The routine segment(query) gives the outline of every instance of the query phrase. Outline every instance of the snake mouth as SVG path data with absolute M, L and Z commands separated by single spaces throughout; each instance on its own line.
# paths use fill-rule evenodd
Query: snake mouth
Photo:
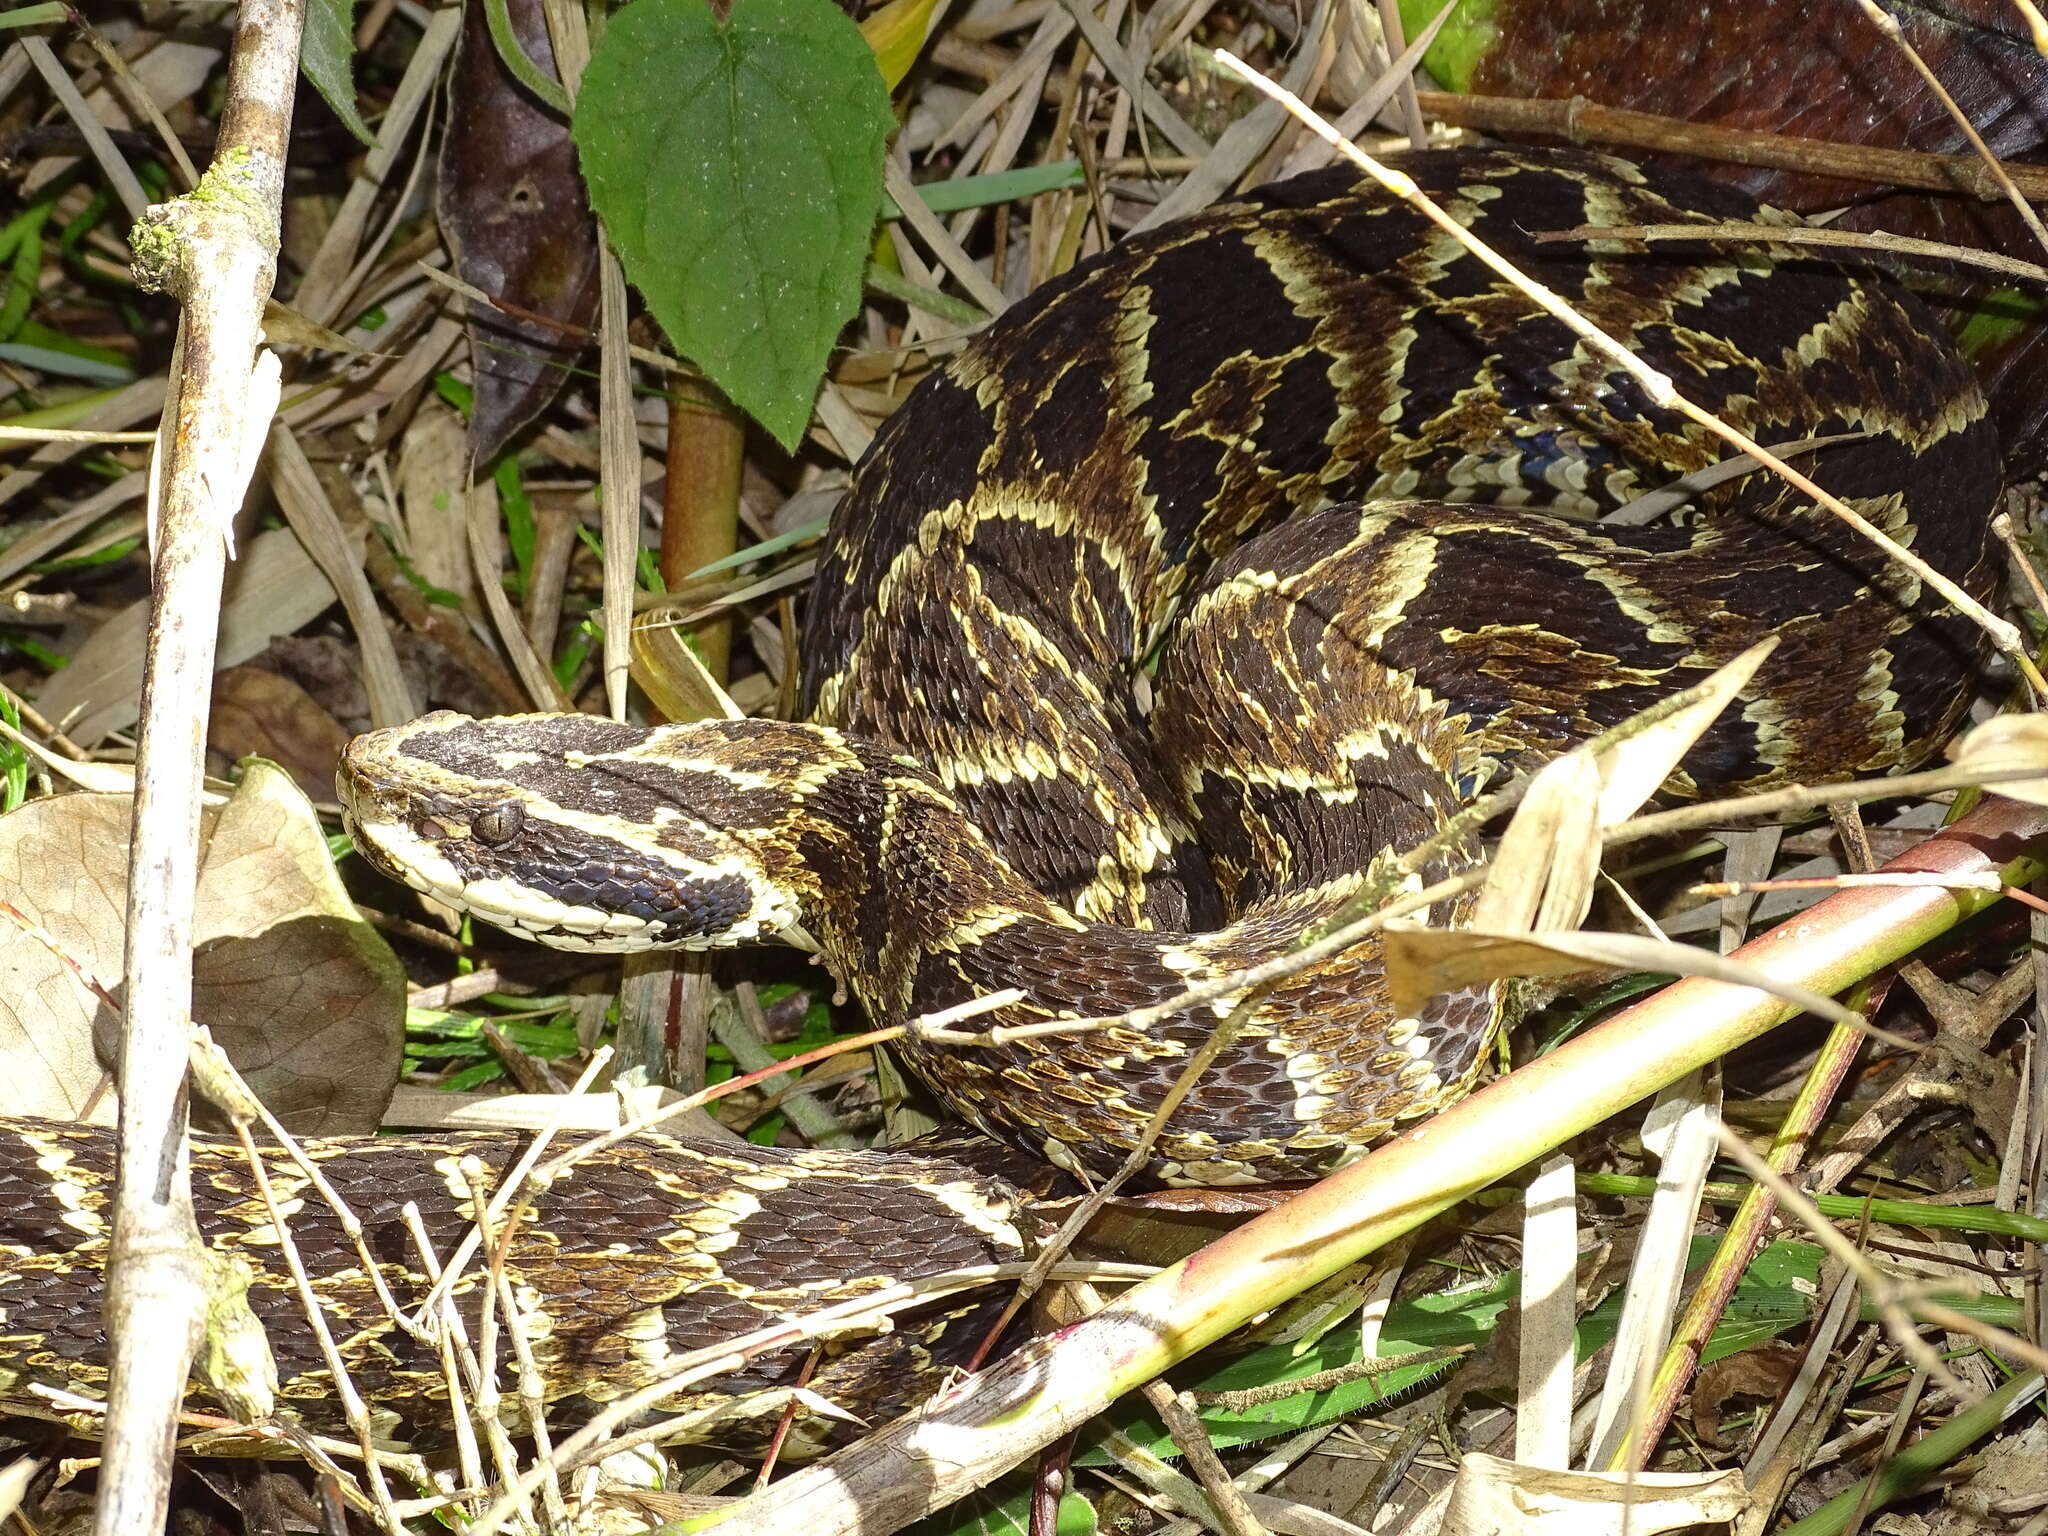
M 423 818 L 419 827 L 395 820 L 368 821 L 357 812 L 348 817 L 349 833 L 371 864 L 420 893 L 515 934 L 553 948 L 583 952 L 628 953 L 660 948 L 707 949 L 728 947 L 760 938 L 796 921 L 795 908 L 738 871 L 658 869 L 613 858 L 590 857 L 566 859 L 526 848 L 524 864 L 503 860 L 472 835 Z
M 738 847 L 707 843 L 694 848 L 662 835 L 666 822 L 621 833 L 605 816 L 563 806 L 549 789 L 519 784 L 510 774 L 543 757 L 495 742 L 477 765 L 506 768 L 506 779 L 450 770 L 419 749 L 421 743 L 479 752 L 465 737 L 483 735 L 491 723 L 435 714 L 404 728 L 358 737 L 345 752 L 336 779 L 349 835 L 372 866 L 426 896 L 535 942 L 577 952 L 634 952 L 657 948 L 709 949 L 753 941 L 792 925 L 798 917 L 795 897 L 771 881 Z M 544 728 L 557 717 L 535 717 Z

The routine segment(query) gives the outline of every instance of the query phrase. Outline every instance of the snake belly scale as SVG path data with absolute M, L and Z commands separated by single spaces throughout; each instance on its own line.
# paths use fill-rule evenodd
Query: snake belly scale
M 1646 528 L 1597 520 L 1635 495 L 1715 462 L 1718 443 L 1662 409 L 1411 210 L 1339 171 L 1265 188 L 1133 239 L 1040 290 L 973 338 L 884 425 L 836 515 L 804 623 L 807 722 L 740 721 L 643 728 L 560 714 L 479 721 L 442 714 L 352 744 L 339 787 L 364 855 L 413 886 L 550 945 L 591 951 L 729 945 L 801 922 L 877 1024 L 1019 988 L 1001 1024 L 1123 1013 L 1285 952 L 1482 787 L 1684 688 L 1768 633 L 1778 650 L 1667 786 L 1676 795 L 1881 772 L 1922 762 L 1957 723 L 1983 650 L 1975 632 L 1853 532 L 1759 474 Z M 1928 314 L 1890 279 L 1777 249 L 1535 245 L 1529 230 L 1757 216 L 1739 194 L 1582 152 L 1458 151 L 1403 162 L 1432 198 L 1705 404 L 1764 443 L 1854 433 L 1816 463 L 1826 486 L 1971 591 L 1985 591 L 1997 455 L 1976 384 Z M 1496 1017 L 1491 995 L 1461 992 L 1397 1019 L 1370 943 L 1275 988 L 1165 1126 L 1147 1170 L 1161 1183 L 1228 1184 L 1321 1174 L 1469 1088 Z M 912 1067 L 968 1120 L 1014 1146 L 1086 1175 L 1115 1167 L 1222 1010 L 1211 1006 L 1152 1027 L 1039 1038 L 992 1049 L 909 1042 Z M 667 1238 L 623 1241 L 636 1275 L 697 1273 L 705 1261 Z M 760 1235 L 722 1229 L 708 1271 L 720 1295 L 766 1286 L 734 1275 Z M 541 1201 L 535 1230 L 569 1240 L 584 1220 L 571 1188 Z M 446 1148 L 400 1137 L 361 1155 L 429 1168 Z M 677 1141 L 650 1154 L 658 1170 L 699 1155 Z M 563 1365 L 549 1391 L 586 1394 L 590 1383 Z M 583 1306 L 605 1302 L 610 1282 L 593 1270 Z M 862 1222 L 840 1207 L 803 1218 Z

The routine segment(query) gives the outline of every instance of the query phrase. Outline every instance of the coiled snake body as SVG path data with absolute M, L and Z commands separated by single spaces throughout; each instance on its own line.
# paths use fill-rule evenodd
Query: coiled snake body
M 1410 209 L 1331 171 L 1271 187 L 1135 238 L 1040 290 L 974 338 L 883 427 L 836 518 L 807 614 L 803 656 L 814 725 L 753 721 L 642 728 L 565 715 L 477 721 L 441 714 L 352 744 L 340 784 L 363 853 L 413 885 L 550 944 L 592 950 L 729 944 L 800 922 L 879 1024 L 1020 988 L 997 1024 L 1118 1015 L 1283 953 L 1506 767 L 1561 749 L 1698 680 L 1766 633 L 1782 643 L 1739 702 L 1686 758 L 1672 793 L 1837 778 L 1916 764 L 1955 726 L 1979 652 L 1977 635 L 1853 532 L 1756 474 L 1648 527 L 1596 521 L 1633 496 L 1718 460 L 1717 443 L 1664 410 Z M 1975 383 L 1926 314 L 1891 282 L 1777 250 L 1532 244 L 1529 230 L 1755 216 L 1740 195 L 1580 152 L 1455 152 L 1406 160 L 1425 192 L 1704 404 L 1765 443 L 1855 433 L 1816 462 L 1825 485 L 1966 587 L 1982 591 L 1997 458 Z M 1168 1122 L 1150 1157 L 1155 1180 L 1215 1184 L 1317 1175 L 1466 1089 L 1494 1024 L 1490 995 L 1454 993 L 1411 1020 L 1391 1017 L 1378 952 L 1368 944 L 1273 989 Z M 1112 1169 L 1232 998 L 1154 1024 L 981 1047 L 908 1044 L 917 1072 L 982 1129 L 1077 1172 Z M 574 1341 L 543 1372 L 556 1397 L 701 1334 L 684 1295 L 766 1296 L 760 1232 L 689 1215 L 710 1239 L 625 1238 L 620 1281 L 592 1263 L 575 1298 L 536 1301 L 550 1336 Z M 1015 1251 L 1000 1193 L 943 1164 L 929 1182 L 949 1189 L 985 1259 Z M 805 1220 L 857 1232 L 861 1219 L 828 1203 L 793 1215 L 778 1253 L 796 1290 L 846 1281 L 841 1248 L 805 1269 Z M 701 1152 L 671 1141 L 619 1161 L 702 1213 Z M 592 1250 L 572 1179 L 539 1204 L 535 1240 Z M 842 1164 L 820 1153 L 749 1175 L 807 1192 Z M 383 1168 L 431 1166 L 448 1148 L 399 1139 L 360 1154 Z M 1168 618 L 1178 622 L 1155 678 L 1147 665 Z

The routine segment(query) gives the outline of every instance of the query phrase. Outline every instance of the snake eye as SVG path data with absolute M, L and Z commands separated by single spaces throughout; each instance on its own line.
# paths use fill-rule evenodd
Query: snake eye
M 501 846 L 512 840 L 524 827 L 524 811 L 518 801 L 504 801 L 483 810 L 470 817 L 470 828 L 474 838 L 488 846 Z

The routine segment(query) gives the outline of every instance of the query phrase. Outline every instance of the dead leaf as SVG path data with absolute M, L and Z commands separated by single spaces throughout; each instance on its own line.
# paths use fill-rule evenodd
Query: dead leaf
M 1539 770 L 1510 823 L 1470 919 L 1470 927 L 1498 933 L 1575 929 L 1590 909 L 1602 852 L 1601 832 L 1631 817 L 1675 772 L 1684 756 L 1739 694 L 1778 642 L 1766 638 L 1730 660 L 1702 681 L 1633 720 L 1558 757 Z
M 306 798 L 276 765 L 255 761 L 226 805 L 202 815 L 202 861 L 195 922 L 194 1019 L 208 1027 L 264 1102 L 295 1132 L 336 1134 L 376 1129 L 400 1067 L 405 987 L 403 971 L 380 937 L 357 916 L 326 853 L 325 838 Z M 114 995 L 121 982 L 131 800 L 121 795 L 73 794 L 34 800 L 0 820 L 0 883 L 21 918 L 0 915 L 0 1068 L 7 1072 L 4 1112 L 72 1118 L 93 1093 L 103 1073 L 95 1039 L 111 1045 L 118 1021 L 83 978 Z
M 1712 1447 L 1727 1449 L 1720 1431 L 1727 1404 L 1738 1397 L 1769 1402 L 1776 1400 L 1797 1371 L 1802 1352 L 1775 1341 L 1719 1359 L 1700 1368 L 1690 1399 L 1690 1414 L 1701 1437 Z
M 1396 920 L 1388 923 L 1384 936 L 1384 956 L 1392 1004 L 1399 1017 L 1414 1017 L 1425 1002 L 1439 993 L 1513 977 L 1557 977 L 1601 969 L 1659 971 L 1710 977 L 1772 993 L 1830 1022 L 1861 1024 L 1861 1018 L 1830 999 L 1774 979 L 1756 968 L 1689 945 L 1634 935 L 1582 932 L 1491 932 L 1474 929 L 1438 930 Z
M 1511 1531 L 1520 1536 L 1644 1536 L 1705 1528 L 1718 1529 L 1739 1517 L 1750 1503 L 1740 1470 L 1709 1474 L 1639 1472 L 1630 1474 L 1562 1471 L 1527 1466 L 1480 1453 L 1463 1457 L 1440 1529 L 1441 1536 L 1491 1536 Z
M 286 768 L 309 799 L 332 800 L 335 769 L 350 734 L 296 682 L 254 665 L 226 668 L 216 674 L 208 726 L 209 771 L 223 776 L 240 759 L 259 756 Z
M 468 329 L 475 378 L 469 442 L 479 462 L 495 457 L 510 437 L 553 402 L 594 321 L 598 297 L 596 232 L 566 120 L 541 106 L 504 70 L 482 6 L 470 6 L 449 89 L 450 119 L 440 158 L 438 216 L 461 278 L 497 300 L 559 324 L 549 325 L 477 303 L 468 308 Z M 552 73 L 555 62 L 540 0 L 509 0 L 506 13 L 518 43 L 541 70 Z
M 1997 715 L 1972 728 L 1949 746 L 1948 754 L 1959 769 L 1981 774 L 2039 769 L 2048 775 L 2048 713 Z M 1991 786 L 1995 793 L 2031 804 L 2048 805 L 2048 777 L 1997 783 Z

